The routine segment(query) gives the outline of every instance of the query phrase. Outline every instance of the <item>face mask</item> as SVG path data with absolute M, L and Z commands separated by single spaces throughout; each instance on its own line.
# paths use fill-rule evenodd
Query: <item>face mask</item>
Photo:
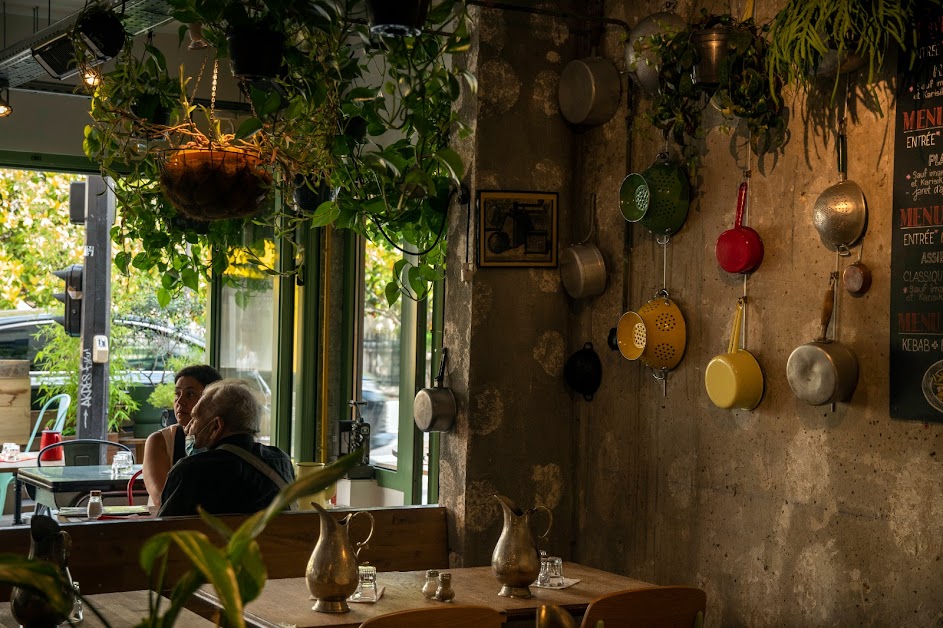
M 187 456 L 207 451 L 207 447 L 198 448 L 195 444 L 197 435 L 202 434 L 212 424 L 208 424 L 195 435 L 186 434 L 185 439 L 185 451 Z

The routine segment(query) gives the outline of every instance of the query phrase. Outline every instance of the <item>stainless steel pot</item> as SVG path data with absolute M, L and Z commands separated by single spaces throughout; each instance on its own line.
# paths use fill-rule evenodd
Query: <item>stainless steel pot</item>
M 444 373 L 448 355 L 448 349 L 443 347 L 435 388 L 424 388 L 417 393 L 414 402 L 414 422 L 422 432 L 445 432 L 452 429 L 457 412 L 456 400 L 450 388 L 443 386 Z
M 832 274 L 824 302 L 821 318 L 821 334 L 819 338 L 796 348 L 788 358 L 786 370 L 789 384 L 797 398 L 808 404 L 816 406 L 851 400 L 858 380 L 858 364 L 855 354 L 846 346 L 827 337 L 827 331 L 834 307 L 836 274 Z
M 558 91 L 558 100 L 561 113 L 566 120 L 573 124 L 591 126 L 604 124 L 613 117 L 620 103 L 622 92 L 622 82 L 617 69 L 611 61 L 601 57 L 591 57 L 572 61 L 566 65 L 561 75 Z
M 604 259 L 598 247 L 589 242 L 594 233 L 596 205 L 596 195 L 592 194 L 592 215 L 589 235 L 580 243 L 569 246 L 561 253 L 560 264 L 560 275 L 565 289 L 572 298 L 584 298 L 599 295 L 605 290 L 607 274 Z
M 652 38 L 657 35 L 669 37 L 686 29 L 688 25 L 683 18 L 676 13 L 664 11 L 652 14 L 640 20 L 630 32 L 626 46 L 625 58 L 627 71 L 634 82 L 640 86 L 646 94 L 653 95 L 659 91 L 659 69 L 660 61 L 652 45 Z

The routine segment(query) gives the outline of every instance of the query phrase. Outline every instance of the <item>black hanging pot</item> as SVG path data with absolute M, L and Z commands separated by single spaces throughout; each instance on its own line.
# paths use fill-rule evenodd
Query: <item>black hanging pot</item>
M 398 37 L 419 35 L 426 20 L 431 0 L 367 0 L 367 6 L 371 33 L 382 36 L 391 36 Z
M 586 401 L 591 401 L 601 382 L 602 374 L 602 365 L 600 359 L 594 350 L 591 342 L 586 342 L 582 348 L 570 356 L 564 367 L 564 377 L 568 385 L 574 390 L 582 395 Z
M 252 23 L 233 26 L 228 35 L 232 73 L 238 80 L 255 81 L 273 78 L 277 76 L 283 60 L 284 35 L 263 23 Z

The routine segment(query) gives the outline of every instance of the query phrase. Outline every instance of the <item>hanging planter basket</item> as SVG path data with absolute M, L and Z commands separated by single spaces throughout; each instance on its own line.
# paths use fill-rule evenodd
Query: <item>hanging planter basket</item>
M 431 0 L 367 0 L 367 6 L 371 33 L 377 35 L 398 37 L 419 35 L 426 20 Z
M 168 152 L 162 168 L 160 182 L 162 190 L 175 207 L 188 217 L 196 220 L 207 221 L 249 217 L 261 212 L 272 183 L 271 175 L 263 168 L 263 161 L 256 155 L 237 148 L 188 148 Z

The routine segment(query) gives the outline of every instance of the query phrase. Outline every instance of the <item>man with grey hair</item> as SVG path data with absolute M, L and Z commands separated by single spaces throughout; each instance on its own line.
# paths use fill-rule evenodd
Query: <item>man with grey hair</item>
M 258 433 L 262 408 L 253 391 L 241 380 L 225 379 L 209 384 L 192 410 L 190 423 L 186 427 L 187 438 L 197 448 L 207 448 L 202 452 L 182 459 L 171 468 L 162 496 L 158 516 L 196 515 L 198 505 L 211 514 L 253 513 L 268 507 L 282 486 L 294 480 L 294 472 L 289 456 L 279 449 L 257 443 L 254 438 Z

